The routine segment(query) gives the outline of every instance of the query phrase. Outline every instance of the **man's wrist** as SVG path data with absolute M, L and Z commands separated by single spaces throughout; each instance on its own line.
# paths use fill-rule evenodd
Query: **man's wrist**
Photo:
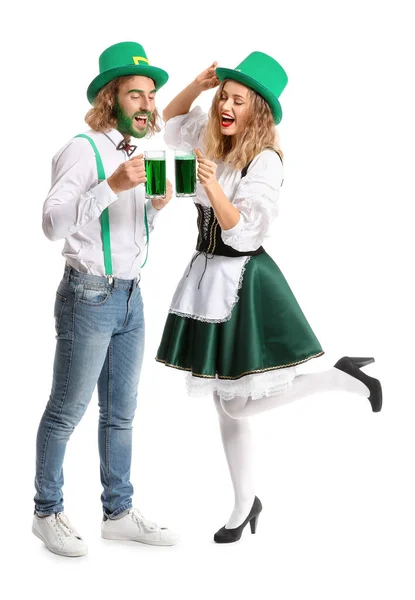
M 118 195 L 121 191 L 121 190 L 116 187 L 112 181 L 111 183 L 111 177 L 106 180 L 109 187 L 110 187 L 114 194 Z
M 158 211 L 162 210 L 166 205 L 167 203 L 168 202 L 164 199 L 155 200 L 151 199 L 151 203 L 152 207 L 157 211 Z

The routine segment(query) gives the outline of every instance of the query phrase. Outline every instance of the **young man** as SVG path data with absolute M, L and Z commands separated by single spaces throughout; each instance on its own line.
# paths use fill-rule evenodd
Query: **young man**
M 37 440 L 35 512 L 32 531 L 53 552 L 66 556 L 86 555 L 87 547 L 64 513 L 62 491 L 64 454 L 69 437 L 84 414 L 96 385 L 99 399 L 99 446 L 103 512 L 101 535 L 107 539 L 131 540 L 158 545 L 174 545 L 178 538 L 176 534 L 145 519 L 132 505 L 133 488 L 130 481 L 132 426 L 144 346 L 144 326 L 143 307 L 139 285 L 140 271 L 146 257 L 146 238 L 158 211 L 172 198 L 172 187 L 168 181 L 166 198 L 145 202 L 143 184 L 146 180 L 143 156 L 131 157 L 136 147 L 130 141 L 160 131 L 154 93 L 169 79 L 166 72 L 150 65 L 142 46 L 132 42 L 123 42 L 106 49 L 99 59 L 100 73 L 89 86 L 87 96 L 93 107 L 85 117 L 91 130 L 72 139 L 54 156 L 52 168 L 52 185 L 43 209 L 43 231 L 50 240 L 65 239 L 63 254 L 66 260 L 64 275 L 56 294 L 55 321 L 57 340 L 51 395 L 40 423 Z

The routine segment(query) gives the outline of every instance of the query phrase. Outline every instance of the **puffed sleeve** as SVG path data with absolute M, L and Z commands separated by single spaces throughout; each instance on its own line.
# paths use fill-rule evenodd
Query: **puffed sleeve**
M 223 242 L 238 251 L 254 251 L 261 246 L 272 222 L 278 214 L 278 204 L 279 192 L 283 178 L 283 167 L 279 157 L 273 150 L 263 150 L 252 162 L 245 177 L 241 179 L 234 196 L 233 205 L 240 211 L 240 220 L 233 228 L 221 231 Z
M 197 148 L 201 146 L 203 130 L 208 121 L 208 116 L 198 105 L 188 113 L 174 117 L 168 120 L 165 126 L 164 140 L 167 145 L 172 148 L 188 149 Z

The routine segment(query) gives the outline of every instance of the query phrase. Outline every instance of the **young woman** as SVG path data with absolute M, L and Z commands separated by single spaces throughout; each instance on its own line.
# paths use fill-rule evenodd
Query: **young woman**
M 168 105 L 164 112 L 167 144 L 175 148 L 197 148 L 198 172 L 196 206 L 198 213 L 198 237 L 196 251 L 175 292 L 156 359 L 168 366 L 187 371 L 188 391 L 192 394 L 212 393 L 219 416 L 222 439 L 235 493 L 235 505 L 228 521 L 214 536 L 216 542 L 235 542 L 249 521 L 253 534 L 262 506 L 253 489 L 251 474 L 251 438 L 247 418 L 314 393 L 342 390 L 369 398 L 373 411 L 381 411 L 382 395 L 380 382 L 359 370 L 375 359 L 343 357 L 329 371 L 300 375 L 296 375 L 296 366 L 324 353 L 280 270 L 261 245 L 277 212 L 279 190 L 283 180 L 282 156 L 275 127 L 281 121 L 282 113 L 278 98 L 287 83 L 287 74 L 274 59 L 260 52 L 253 52 L 235 69 L 216 68 L 216 63 L 204 71 Z M 218 86 L 208 118 L 198 106 L 190 112 L 191 105 L 201 92 Z

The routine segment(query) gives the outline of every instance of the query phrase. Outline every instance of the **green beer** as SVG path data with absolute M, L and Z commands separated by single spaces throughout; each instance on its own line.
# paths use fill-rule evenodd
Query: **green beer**
M 166 195 L 166 168 L 165 151 L 146 151 L 145 154 L 146 185 L 146 190 L 145 197 L 153 199 L 158 198 L 164 198 Z
M 176 192 L 176 196 L 181 197 L 190 197 L 196 195 L 196 157 L 193 150 L 185 151 L 187 150 L 177 150 L 175 153 L 175 172 Z

